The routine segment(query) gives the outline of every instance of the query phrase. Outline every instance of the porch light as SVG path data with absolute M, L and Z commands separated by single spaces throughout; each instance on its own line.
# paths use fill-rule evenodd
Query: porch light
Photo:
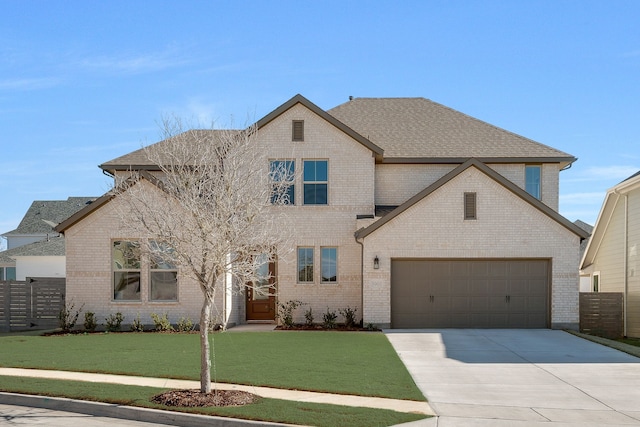
M 376 255 L 373 261 L 373 268 L 375 269 L 379 269 L 379 259 L 377 255 Z

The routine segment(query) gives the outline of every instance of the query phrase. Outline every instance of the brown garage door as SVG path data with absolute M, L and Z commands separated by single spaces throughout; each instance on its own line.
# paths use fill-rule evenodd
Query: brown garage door
M 549 310 L 549 282 L 550 264 L 548 260 L 531 259 L 479 260 L 462 259 L 454 260 L 394 259 L 391 266 L 391 327 L 397 328 L 548 328 Z

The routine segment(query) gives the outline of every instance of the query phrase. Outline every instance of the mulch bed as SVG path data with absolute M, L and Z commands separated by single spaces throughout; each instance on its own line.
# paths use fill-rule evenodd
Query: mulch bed
M 247 405 L 255 402 L 259 399 L 258 396 L 246 392 L 233 390 L 217 390 L 210 393 L 203 393 L 198 390 L 171 390 L 154 396 L 151 400 L 156 403 L 162 404 L 167 406 L 182 407 L 201 407 L 214 406 L 218 407 Z

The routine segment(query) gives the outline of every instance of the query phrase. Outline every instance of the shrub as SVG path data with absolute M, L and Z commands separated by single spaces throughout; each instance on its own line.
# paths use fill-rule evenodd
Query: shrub
M 97 326 L 97 323 L 95 317 L 95 313 L 88 311 L 86 311 L 84 317 L 84 327 L 85 331 L 90 332 L 94 332 Z
M 151 313 L 151 317 L 154 323 L 156 332 L 157 331 L 173 331 L 174 329 L 168 319 L 168 314 L 166 313 L 162 316 L 163 317 L 159 316 L 155 313 Z
M 72 300 L 70 303 L 66 304 L 60 311 L 58 315 L 58 322 L 59 326 L 64 332 L 68 332 L 75 327 L 80 313 L 84 305 L 84 304 L 77 310 L 75 310 L 75 304 Z
M 193 330 L 194 325 L 192 319 L 188 318 L 181 317 L 177 323 L 177 330 L 181 332 L 187 332 Z
M 133 321 L 130 326 L 130 330 L 134 332 L 144 332 L 144 326 L 142 322 L 141 321 L 139 313 L 136 318 Z
M 323 314 L 323 327 L 327 329 L 333 329 L 336 327 L 336 323 L 337 315 L 335 311 L 330 311 L 328 307 L 326 313 Z
M 277 318 L 281 320 L 282 323 L 285 328 L 290 328 L 294 326 L 293 315 L 293 311 L 304 303 L 296 300 L 290 300 L 285 303 L 278 303 L 278 309 Z
M 345 323 L 344 321 L 346 327 L 352 327 L 356 325 L 356 314 L 357 308 L 352 308 L 348 306 L 343 310 L 339 310 L 339 312 L 344 318 Z
M 314 316 L 312 310 L 312 308 L 307 309 L 304 314 L 305 320 L 305 324 L 308 326 L 312 326 L 314 321 Z
M 110 314 L 106 319 L 105 317 L 105 322 L 106 329 L 108 332 L 112 332 L 119 331 L 124 318 L 121 312 L 117 312 L 114 316 L 114 314 Z

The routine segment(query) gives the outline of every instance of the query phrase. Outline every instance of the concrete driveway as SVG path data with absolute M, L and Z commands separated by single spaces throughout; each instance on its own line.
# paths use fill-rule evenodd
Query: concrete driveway
M 437 421 L 426 421 L 420 425 L 455 426 L 531 426 L 640 425 L 640 359 L 630 355 L 583 339 L 562 331 L 550 330 L 452 330 L 386 330 L 385 333 L 416 382 L 439 417 Z

